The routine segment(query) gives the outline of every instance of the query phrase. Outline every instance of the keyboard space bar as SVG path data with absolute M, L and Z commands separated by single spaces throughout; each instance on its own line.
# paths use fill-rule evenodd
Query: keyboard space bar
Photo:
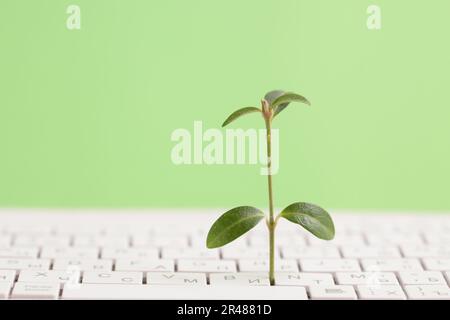
M 175 286 L 125 285 L 103 284 L 81 284 L 74 287 L 65 287 L 62 294 L 62 299 L 137 299 L 160 300 L 253 300 L 306 300 L 307 296 L 305 288 L 301 287 L 276 287 L 252 286 L 254 287 L 218 286 L 187 287 Z

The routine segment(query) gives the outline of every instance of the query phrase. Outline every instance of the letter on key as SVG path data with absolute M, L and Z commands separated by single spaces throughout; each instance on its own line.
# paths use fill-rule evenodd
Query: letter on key
M 178 272 L 174 273 L 170 272 L 168 273 L 148 272 L 146 275 L 146 283 L 150 285 L 183 285 L 187 286 L 198 285 L 207 285 L 206 279 L 206 275 L 202 273 L 188 273 Z
M 270 282 L 267 273 L 262 274 L 242 273 L 219 273 L 215 274 L 210 274 L 210 285 L 232 285 L 243 286 L 241 285 L 248 286 L 270 286 Z

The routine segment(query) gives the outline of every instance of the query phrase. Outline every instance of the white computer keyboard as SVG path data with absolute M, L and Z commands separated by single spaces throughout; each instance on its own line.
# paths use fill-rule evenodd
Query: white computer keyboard
M 20 210 L 2 209 L 0 213 L 0 298 L 21 299 L 425 299 L 450 299 L 450 215 L 438 214 L 334 214 L 337 237 L 331 242 L 317 240 L 293 224 L 282 222 L 278 225 L 276 241 L 276 286 L 269 286 L 267 257 L 268 253 L 267 232 L 263 223 L 246 236 L 219 250 L 208 250 L 205 246 L 205 238 L 210 225 L 225 210 L 210 210 L 206 212 L 174 211 L 72 210 Z

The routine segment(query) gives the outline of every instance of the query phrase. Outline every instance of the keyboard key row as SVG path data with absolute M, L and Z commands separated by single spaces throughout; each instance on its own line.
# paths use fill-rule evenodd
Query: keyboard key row
M 150 247 L 122 247 L 112 246 L 98 247 L 80 246 L 76 247 L 62 246 L 46 246 L 41 249 L 37 246 L 25 246 L 21 247 L 9 246 L 0 246 L 0 258 L 42 258 L 46 259 L 65 258 L 94 259 L 98 258 L 107 259 L 212 259 L 218 260 L 223 259 L 268 259 L 268 248 L 251 248 L 227 246 L 221 249 L 214 249 L 183 247 L 164 248 Z M 275 250 L 275 257 L 286 259 L 337 259 L 342 258 L 357 259 L 372 258 L 376 259 L 399 258 L 433 258 L 450 259 L 450 247 L 442 246 L 402 246 L 398 247 L 392 246 L 335 246 L 327 245 L 317 246 L 282 247 Z
M 126 271 L 157 271 L 206 272 L 248 272 L 268 271 L 268 259 L 260 259 L 219 260 L 215 259 L 114 259 L 72 259 L 60 258 L 54 259 L 0 258 L 0 270 L 64 270 L 71 266 L 78 266 L 82 271 L 89 270 L 107 270 Z M 422 260 L 411 258 L 400 259 L 393 258 L 390 259 L 276 259 L 275 267 L 276 271 L 291 272 L 303 271 L 308 272 L 357 272 L 361 271 L 382 272 L 419 272 L 424 270 L 433 271 L 450 271 L 450 259 L 439 259 L 427 258 Z

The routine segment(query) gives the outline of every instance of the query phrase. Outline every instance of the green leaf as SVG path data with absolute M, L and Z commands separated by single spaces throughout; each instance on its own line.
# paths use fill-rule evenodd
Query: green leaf
M 271 104 L 279 97 L 285 94 L 285 91 L 279 90 L 274 90 L 269 92 L 265 95 L 264 99 L 269 102 L 269 105 L 273 105 Z
M 278 98 L 284 95 L 285 93 L 285 91 L 279 90 L 274 90 L 267 93 L 264 98 L 267 102 L 268 100 L 269 105 L 272 106 L 273 102 Z M 279 104 L 279 108 L 281 108 L 281 110 L 285 108 L 289 105 L 289 102 L 287 102 L 280 105 Z
M 299 102 L 304 103 L 308 105 L 311 105 L 309 101 L 304 97 L 298 94 L 288 92 L 281 95 L 276 98 L 271 104 L 271 106 L 274 111 L 274 116 L 275 116 L 282 111 L 292 102 Z
M 333 239 L 335 234 L 335 230 L 333 222 L 329 214 L 325 210 L 320 207 L 313 204 L 305 203 L 301 202 L 297 202 L 290 205 L 283 210 L 280 214 L 280 216 L 292 222 L 300 225 L 313 234 L 317 237 L 324 240 L 329 240 Z
M 242 207 L 237 207 L 226 212 L 216 220 L 210 229 L 207 238 L 207 248 L 217 248 L 228 244 L 247 232 L 258 224 L 261 220 L 265 218 L 265 214 L 260 210 L 256 208 L 248 206 L 240 206 Z
M 222 127 L 224 127 L 238 118 L 246 114 L 256 112 L 261 112 L 261 110 L 255 107 L 245 107 L 234 112 L 228 117 L 222 125 Z

